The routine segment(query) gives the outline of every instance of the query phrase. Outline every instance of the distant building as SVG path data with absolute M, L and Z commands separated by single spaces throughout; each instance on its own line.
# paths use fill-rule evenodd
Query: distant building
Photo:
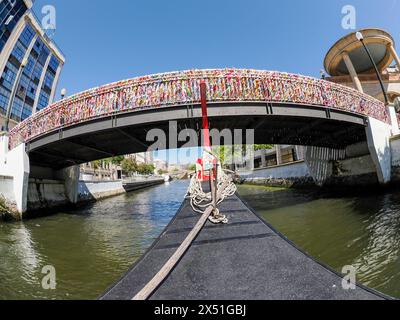
M 166 171 L 168 170 L 168 166 L 167 162 L 160 159 L 155 159 L 153 162 L 153 163 L 155 167 L 155 171 L 159 173 L 161 171 Z
M 6 118 L 7 110 L 11 102 L 10 128 L 37 112 L 45 108 L 53 102 L 61 70 L 65 62 L 64 56 L 54 43 L 49 39 L 31 10 L 34 1 L 28 0 L 2 0 L 0 6 L 0 128 L 4 126 Z
M 278 145 L 271 149 L 261 150 L 255 151 L 254 156 L 254 169 L 264 168 L 276 166 L 289 164 L 295 162 L 304 160 L 304 147 L 299 146 L 285 145 Z
M 122 179 L 122 170 L 120 166 L 110 163 L 112 162 L 100 161 L 98 162 L 88 163 L 80 165 L 80 180 L 87 181 L 113 181 Z
M 143 152 L 145 153 L 140 153 L 128 155 L 126 157 L 136 161 L 137 164 L 153 164 L 153 152 Z

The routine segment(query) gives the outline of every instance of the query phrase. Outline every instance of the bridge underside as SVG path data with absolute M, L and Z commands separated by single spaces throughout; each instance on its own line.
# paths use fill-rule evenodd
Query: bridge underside
M 169 137 L 170 129 L 169 121 L 177 121 L 177 132 L 187 129 L 195 129 L 198 133 L 201 126 L 201 113 L 200 106 L 188 107 L 182 106 L 170 108 L 127 113 L 111 117 L 102 118 L 70 127 L 47 135 L 30 142 L 27 146 L 31 164 L 59 169 L 95 160 L 121 155 L 146 151 L 154 142 L 146 142 L 146 136 L 151 129 L 162 129 Z M 210 127 L 218 130 L 229 129 L 243 129 L 243 141 L 245 141 L 245 129 L 255 129 L 255 144 L 284 144 L 305 145 L 335 148 L 342 148 L 355 143 L 366 140 L 365 128 L 366 124 L 366 119 L 360 115 L 324 108 L 296 105 L 282 105 L 242 104 L 221 105 L 215 104 L 209 106 Z M 175 148 L 175 145 L 168 145 L 168 138 L 166 148 Z M 186 142 L 178 142 L 178 148 Z

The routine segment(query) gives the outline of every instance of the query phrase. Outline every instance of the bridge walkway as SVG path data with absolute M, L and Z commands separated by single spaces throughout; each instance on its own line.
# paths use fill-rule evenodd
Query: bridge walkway
M 221 211 L 229 217 L 229 225 L 213 225 L 208 222 L 178 264 L 153 294 L 149 300 L 301 300 L 305 299 L 320 300 L 366 300 L 385 299 L 384 296 L 367 288 L 359 286 L 354 290 L 343 290 L 342 285 L 342 278 L 298 249 L 253 212 L 237 195 L 226 200 L 220 207 Z M 177 249 L 201 216 L 193 211 L 186 200 L 175 217 L 147 253 L 127 272 L 125 276 L 104 294 L 100 299 L 109 300 L 130 300 L 151 280 Z

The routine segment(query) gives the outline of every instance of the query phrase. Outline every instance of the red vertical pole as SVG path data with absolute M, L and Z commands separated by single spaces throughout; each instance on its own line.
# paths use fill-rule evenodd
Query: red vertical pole
M 211 148 L 210 134 L 209 127 L 208 117 L 207 108 L 207 89 L 205 80 L 201 80 L 200 86 L 201 94 L 201 105 L 202 111 L 203 127 L 204 147 L 207 148 Z

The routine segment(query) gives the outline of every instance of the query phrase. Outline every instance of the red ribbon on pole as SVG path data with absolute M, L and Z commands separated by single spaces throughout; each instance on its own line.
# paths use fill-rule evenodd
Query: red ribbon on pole
M 207 148 L 211 149 L 210 133 L 209 129 L 209 125 L 207 107 L 207 88 L 205 80 L 201 80 L 200 86 L 201 96 L 201 101 L 202 115 L 203 125 L 202 123 L 203 129 L 204 147 Z

